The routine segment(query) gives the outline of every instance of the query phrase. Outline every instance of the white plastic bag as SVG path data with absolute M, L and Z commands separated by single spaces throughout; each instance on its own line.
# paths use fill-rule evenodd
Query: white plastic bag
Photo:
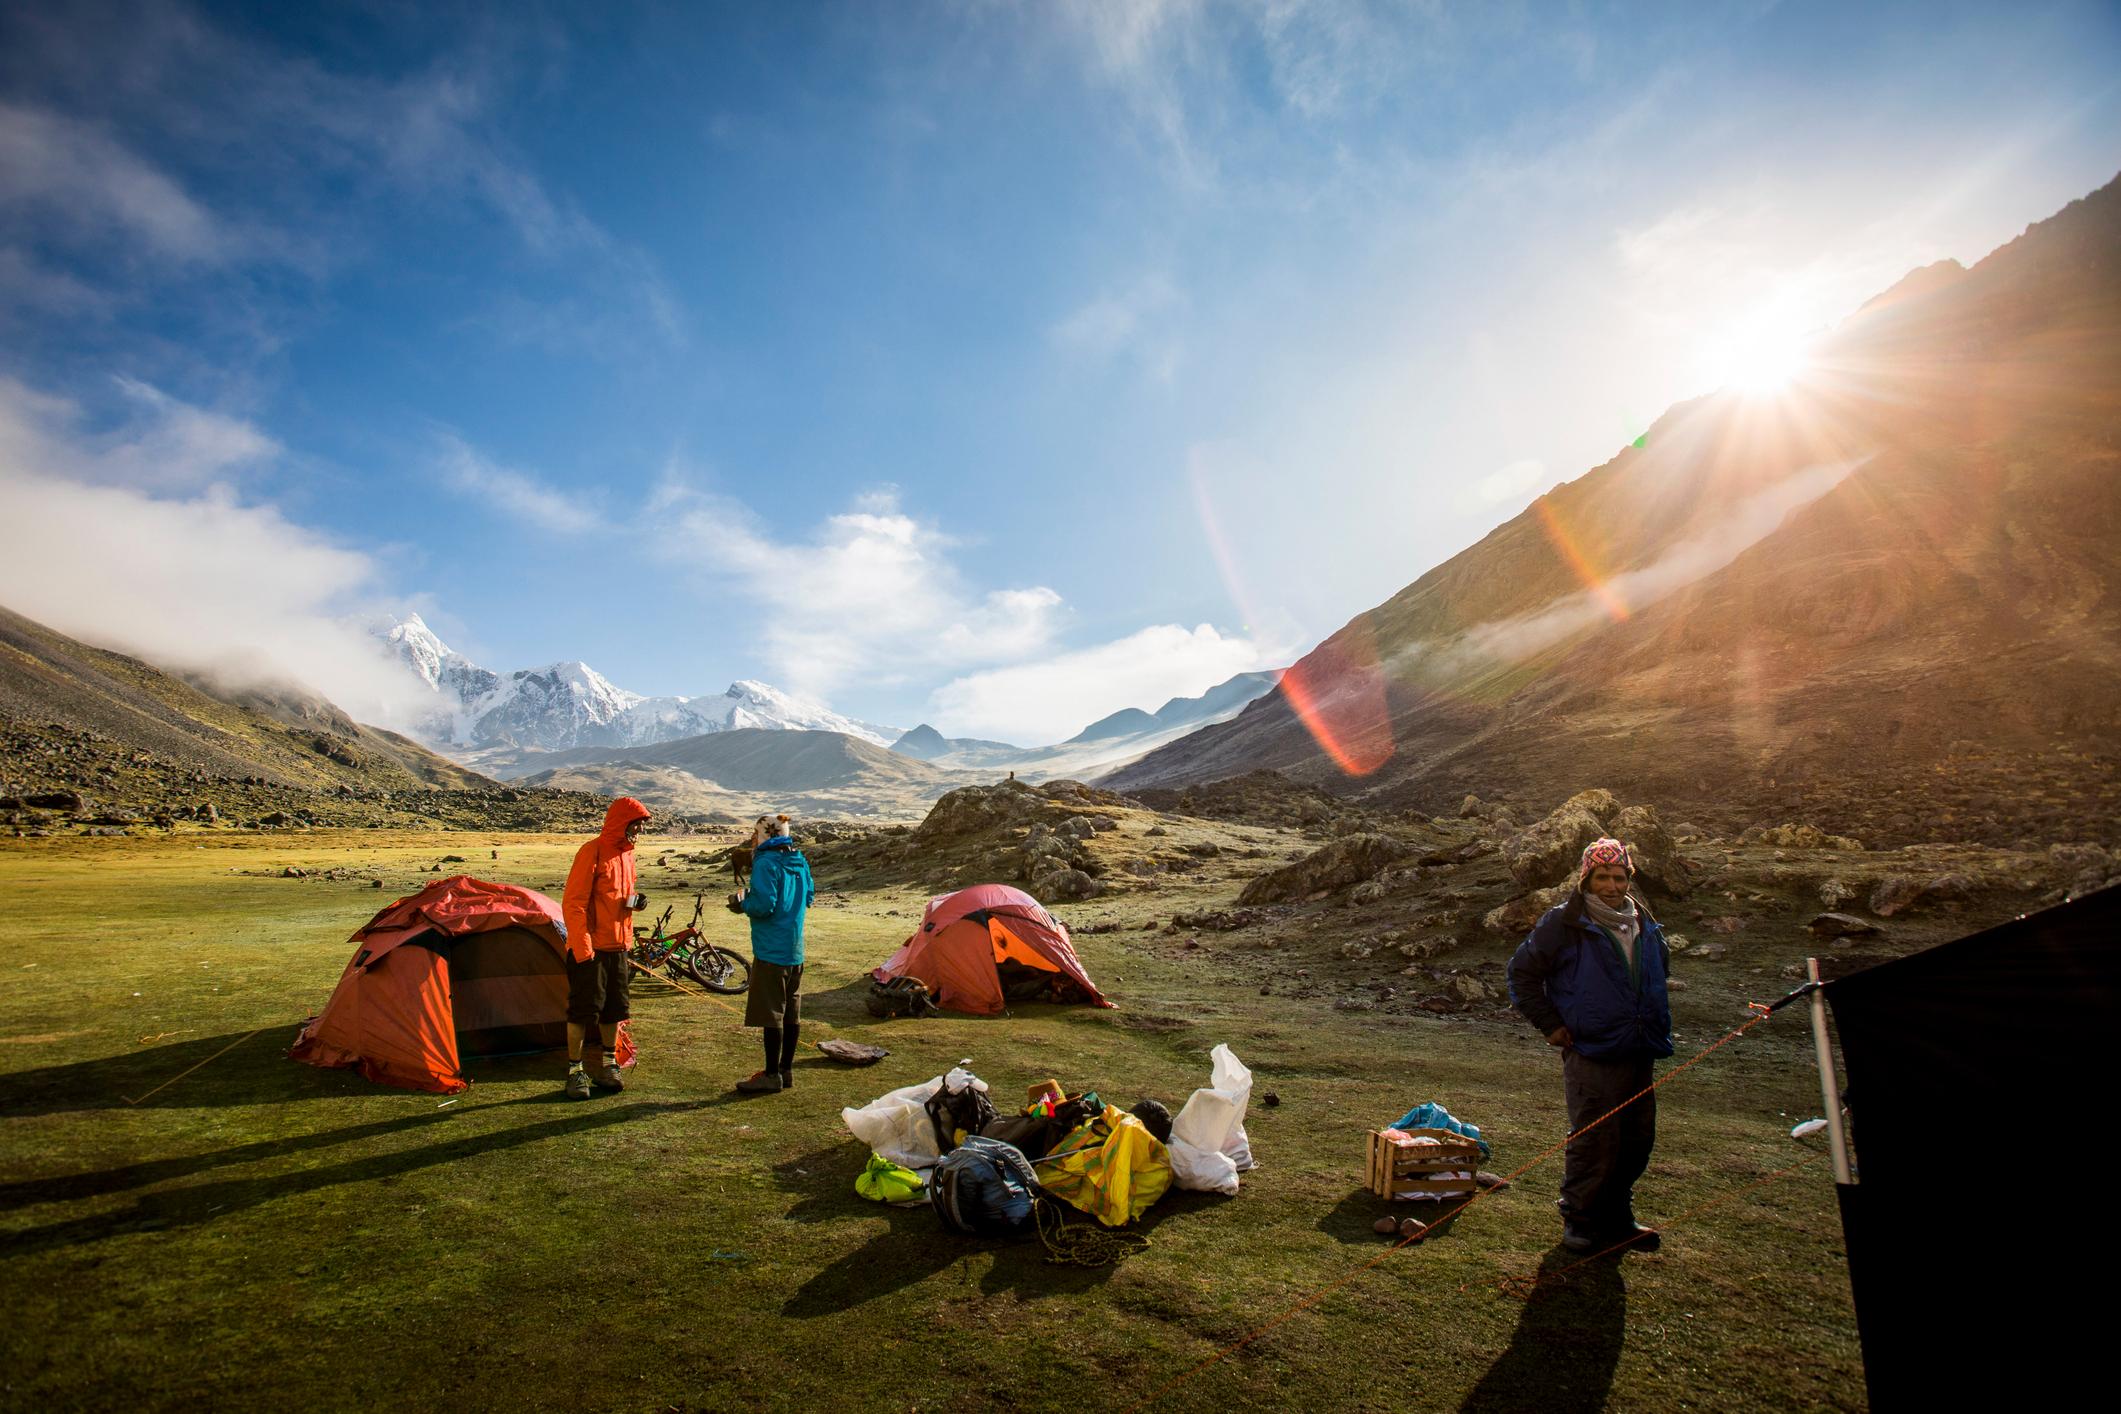
M 1178 1187 L 1235 1195 L 1239 1190 L 1238 1174 L 1255 1166 L 1243 1124 L 1252 1085 L 1252 1074 L 1223 1043 L 1211 1052 L 1212 1066 L 1209 1086 L 1195 1090 L 1174 1121 L 1168 1147 L 1175 1182 Z
M 938 1076 L 926 1082 L 892 1091 L 859 1108 L 845 1108 L 840 1112 L 844 1123 L 857 1139 L 868 1145 L 879 1156 L 913 1170 L 924 1171 L 934 1166 L 940 1159 L 933 1126 L 924 1108 L 928 1100 L 943 1088 L 944 1077 Z

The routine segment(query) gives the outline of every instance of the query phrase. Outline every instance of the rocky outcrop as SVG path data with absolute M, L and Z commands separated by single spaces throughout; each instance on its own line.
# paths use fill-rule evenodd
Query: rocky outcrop
M 1501 848 L 1506 866 L 1517 883 L 1528 888 L 1544 887 L 1571 875 L 1584 847 L 1609 833 L 1604 820 L 1613 813 L 1614 802 L 1610 792 L 1600 789 L 1578 793 L 1544 819 L 1504 841 Z
M 1650 891 L 1668 898 L 1684 898 L 1692 889 L 1686 866 L 1671 835 L 1665 828 L 1655 807 L 1635 804 L 1610 817 L 1608 832 L 1628 845 L 1635 865 L 1635 879 Z
M 1372 878 L 1387 867 L 1415 853 L 1412 847 L 1388 835 L 1364 833 L 1341 837 L 1299 860 L 1251 881 L 1240 894 L 1240 904 L 1251 905 L 1305 899 Z

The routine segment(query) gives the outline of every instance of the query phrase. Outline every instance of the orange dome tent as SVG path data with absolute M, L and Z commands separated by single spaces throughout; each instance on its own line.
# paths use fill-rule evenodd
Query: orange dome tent
M 459 1055 L 520 1053 L 564 1046 L 567 990 L 563 913 L 555 900 L 533 890 L 454 875 L 390 904 L 353 935 L 356 950 L 324 1010 L 307 1023 L 288 1055 L 313 1066 L 353 1068 L 379 1084 L 453 1094 L 468 1087 Z
M 989 1016 L 1003 1011 L 1005 1000 L 1044 1000 L 1112 1007 L 1097 989 L 1077 957 L 1066 929 L 1028 894 L 1003 884 L 982 884 L 929 900 L 919 928 L 872 976 L 879 982 L 910 975 L 926 986 L 943 1009 Z

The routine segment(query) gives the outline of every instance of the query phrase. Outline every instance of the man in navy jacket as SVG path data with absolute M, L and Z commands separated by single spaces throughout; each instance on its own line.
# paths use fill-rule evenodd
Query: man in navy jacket
M 1656 1231 L 1636 1224 L 1632 1206 L 1632 1187 L 1647 1167 L 1656 1134 L 1652 1063 L 1673 1053 L 1667 977 L 1670 956 L 1658 922 L 1630 891 L 1634 864 L 1625 843 L 1606 837 L 1584 848 L 1574 891 L 1540 919 L 1509 961 L 1509 990 L 1514 1005 L 1562 1054 L 1565 1097 L 1571 1132 L 1561 1193 L 1565 1246 L 1580 1253 L 1625 1242 L 1652 1252 L 1661 1244 Z

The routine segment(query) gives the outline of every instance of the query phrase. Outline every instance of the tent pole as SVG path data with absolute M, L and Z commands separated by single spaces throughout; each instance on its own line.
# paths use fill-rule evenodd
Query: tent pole
M 1845 1186 L 1853 1181 L 1842 1117 L 1842 1105 L 1835 1078 L 1834 1063 L 1829 1036 L 1825 998 L 1820 987 L 1819 959 L 1810 956 L 1807 960 L 1807 976 L 1813 987 L 1809 997 L 1812 1029 L 1836 1183 Z

